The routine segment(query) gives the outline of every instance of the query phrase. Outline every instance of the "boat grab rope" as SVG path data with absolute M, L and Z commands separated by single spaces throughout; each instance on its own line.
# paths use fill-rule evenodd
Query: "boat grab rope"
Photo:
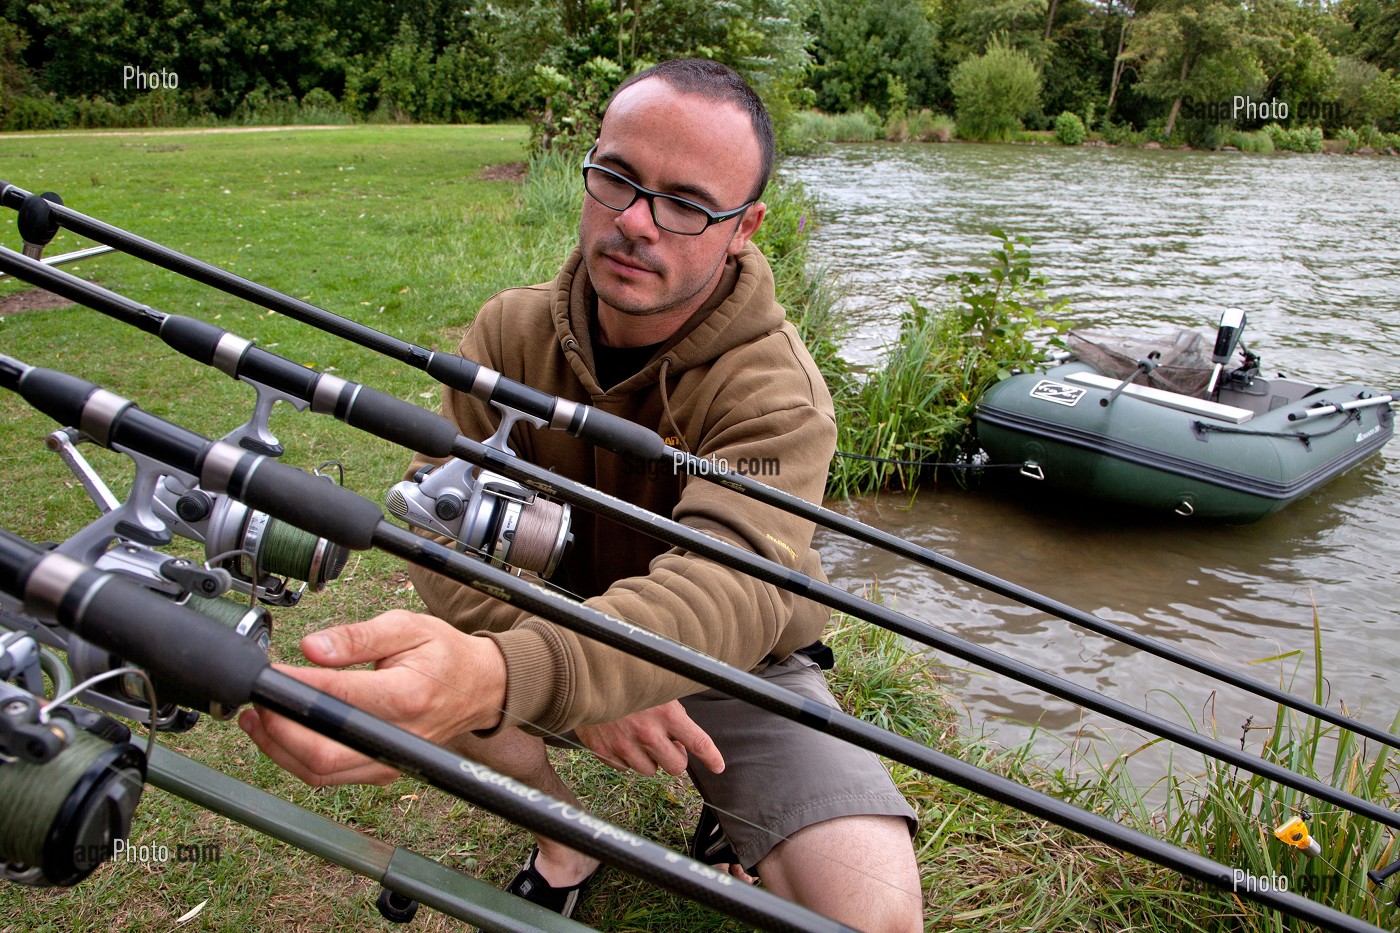
M 1347 427 L 1350 422 L 1360 423 L 1360 417 L 1355 411 L 1348 411 L 1344 419 L 1328 430 L 1316 432 L 1288 431 L 1259 431 L 1225 425 L 1207 423 L 1198 420 L 1193 423 L 1193 429 L 1197 434 L 1216 433 L 1243 435 L 1270 438 L 1297 439 L 1310 451 L 1312 439 L 1329 436 Z
M 966 460 L 951 462 L 942 462 L 906 460 L 859 454 L 837 450 L 835 456 L 851 459 L 895 465 L 928 468 L 942 468 L 972 470 L 979 470 L 1005 468 L 1023 468 L 1025 462 L 994 464 L 979 462 L 976 456 Z

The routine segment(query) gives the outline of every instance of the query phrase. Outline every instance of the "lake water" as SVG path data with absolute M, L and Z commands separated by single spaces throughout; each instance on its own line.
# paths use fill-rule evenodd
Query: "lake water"
M 1183 325 L 1211 333 L 1223 307 L 1238 306 L 1249 315 L 1244 342 L 1263 358 L 1263 370 L 1327 384 L 1354 381 L 1400 390 L 1400 159 L 1013 146 L 841 145 L 784 163 L 784 174 L 799 179 L 822 201 L 811 254 L 846 281 L 847 356 L 857 364 L 876 365 L 910 296 L 926 304 L 948 298 L 945 275 L 986 266 L 991 227 L 1032 237 L 1035 267 L 1050 279 L 1052 297 L 1070 299 L 1072 323 L 1120 332 L 1165 333 Z M 837 507 L 950 557 L 1232 668 L 1311 696 L 1314 680 L 1311 652 L 1314 611 L 1322 629 L 1326 699 L 1375 725 L 1388 728 L 1400 704 L 1400 445 L 1386 451 L 1316 493 L 1257 523 L 1236 527 L 1123 516 L 1076 516 L 989 492 L 946 484 L 923 490 L 910 509 L 901 496 L 882 496 Z M 1237 744 L 1245 718 L 1271 723 L 1274 707 L 1190 671 L 848 539 L 822 532 L 818 540 L 834 583 L 853 590 L 878 579 L 884 597 L 906 613 L 1172 720 L 1211 724 L 1225 742 Z M 1080 729 L 1127 751 L 1141 737 L 1039 691 L 983 671 L 952 669 L 948 680 L 976 726 L 987 726 L 1007 743 L 1023 740 L 1038 721 L 1042 752 L 1060 752 Z M 1303 655 L 1281 661 L 1253 663 L 1295 650 Z

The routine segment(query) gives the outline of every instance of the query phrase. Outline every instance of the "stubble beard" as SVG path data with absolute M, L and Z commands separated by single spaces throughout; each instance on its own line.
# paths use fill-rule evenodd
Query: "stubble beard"
M 661 304 L 645 303 L 626 297 L 622 290 L 611 288 L 590 268 L 590 280 L 599 299 L 617 312 L 632 317 L 647 317 L 672 311 L 693 300 L 714 278 L 714 274 L 724 259 L 723 253 L 713 268 L 697 282 L 682 282 L 681 294 L 665 296 Z M 599 237 L 585 253 L 586 262 L 595 256 L 601 261 L 604 253 L 610 253 L 627 259 L 665 278 L 667 265 L 650 244 L 629 239 L 618 231 Z

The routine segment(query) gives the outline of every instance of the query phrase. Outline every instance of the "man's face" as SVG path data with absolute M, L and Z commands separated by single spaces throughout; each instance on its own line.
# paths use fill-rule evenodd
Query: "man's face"
M 680 93 L 658 78 L 649 78 L 624 90 L 610 105 L 603 121 L 592 162 L 615 171 L 645 188 L 691 200 L 719 213 L 746 203 L 759 175 L 760 149 L 747 114 L 735 104 L 713 102 L 698 96 Z M 757 203 L 741 216 L 712 225 L 699 235 L 687 236 L 660 229 L 655 223 L 647 199 L 641 196 L 620 213 L 585 195 L 580 224 L 580 239 L 590 279 L 602 303 L 626 315 L 641 316 L 670 312 L 687 316 L 705 302 L 720 279 L 726 257 L 739 253 L 762 221 L 764 205 Z

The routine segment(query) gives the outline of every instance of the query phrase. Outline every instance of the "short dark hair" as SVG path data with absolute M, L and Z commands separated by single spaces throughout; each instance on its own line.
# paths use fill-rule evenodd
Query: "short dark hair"
M 685 58 L 665 61 L 644 70 L 626 79 L 614 92 L 608 103 L 608 107 L 623 90 L 648 78 L 658 78 L 677 91 L 702 96 L 711 101 L 732 103 L 741 108 L 749 117 L 760 148 L 760 174 L 750 199 L 755 202 L 762 195 L 771 175 L 775 151 L 774 133 L 771 119 L 760 97 L 740 75 L 727 65 L 707 59 Z

